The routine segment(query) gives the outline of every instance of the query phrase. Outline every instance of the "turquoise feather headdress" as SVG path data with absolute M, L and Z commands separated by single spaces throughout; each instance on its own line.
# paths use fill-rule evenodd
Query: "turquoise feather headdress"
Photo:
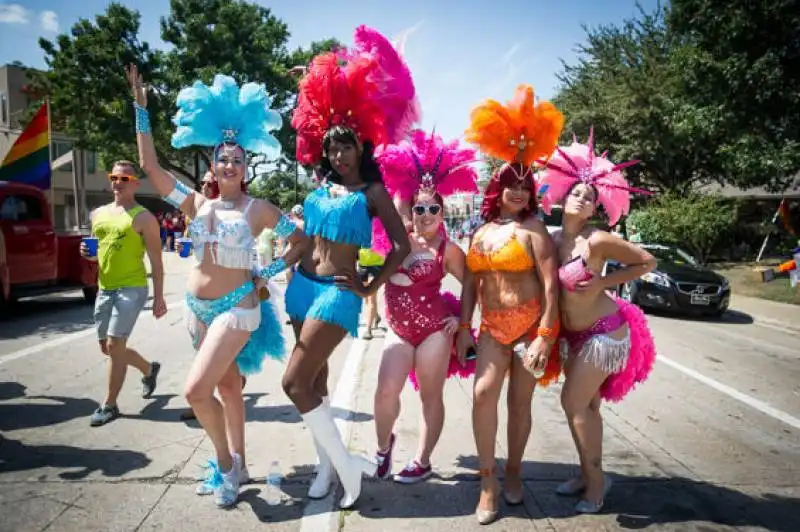
M 247 83 L 239 87 L 233 78 L 223 75 L 216 75 L 210 87 L 199 81 L 189 87 L 182 89 L 177 98 L 178 111 L 172 121 L 178 127 L 171 139 L 172 146 L 177 149 L 193 146 L 204 146 L 215 147 L 224 143 L 239 145 L 248 152 L 263 154 L 273 159 L 281 154 L 281 144 L 270 132 L 280 128 L 282 124 L 281 115 L 270 108 L 272 101 L 263 84 Z

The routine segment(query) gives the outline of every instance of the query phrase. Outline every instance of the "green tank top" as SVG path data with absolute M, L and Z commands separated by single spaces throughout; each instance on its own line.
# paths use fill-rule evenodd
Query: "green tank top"
M 123 213 L 111 213 L 107 207 L 102 208 L 95 212 L 92 227 L 93 233 L 98 239 L 99 288 L 106 290 L 113 290 L 129 287 L 147 287 L 147 276 L 144 262 L 145 244 L 142 236 L 133 228 L 133 220 L 139 213 L 147 211 L 143 206 L 137 206 Z

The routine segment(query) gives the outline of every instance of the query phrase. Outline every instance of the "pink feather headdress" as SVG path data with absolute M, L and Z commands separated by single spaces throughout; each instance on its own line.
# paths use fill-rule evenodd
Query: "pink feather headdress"
M 314 58 L 299 85 L 298 104 L 293 114 L 292 125 L 297 131 L 297 160 L 305 164 L 316 164 L 321 160 L 324 136 L 333 126 L 340 125 L 350 128 L 360 141 L 371 141 L 375 146 L 397 142 L 405 137 L 409 128 L 420 118 L 419 106 L 411 73 L 402 58 L 389 41 L 377 31 L 362 25 L 355 30 L 353 48 L 320 54 Z
M 442 137 L 433 132 L 429 135 L 421 130 L 414 130 L 408 139 L 396 144 L 386 145 L 376 150 L 376 159 L 380 166 L 387 191 L 394 197 L 398 197 L 403 201 L 409 201 L 419 189 L 424 188 L 437 192 L 443 197 L 458 193 L 478 193 L 477 172 L 470 164 L 476 161 L 476 152 L 468 148 L 460 148 L 457 139 L 445 144 Z
M 408 139 L 396 144 L 387 144 L 377 149 L 375 156 L 381 168 L 385 187 L 391 196 L 405 202 L 409 202 L 418 190 L 425 189 L 438 193 L 443 197 L 459 193 L 479 193 L 477 172 L 471 164 L 476 161 L 476 152 L 468 148 L 460 148 L 457 139 L 445 144 L 442 137 L 433 132 L 429 135 L 421 130 L 414 130 Z M 391 244 L 380 221 L 376 217 L 373 221 L 373 249 L 384 256 L 391 248 Z
M 537 161 L 546 168 L 538 180 L 538 189 L 547 186 L 540 203 L 544 211 L 549 214 L 553 205 L 563 202 L 569 190 L 578 182 L 593 186 L 597 192 L 597 202 L 602 205 L 608 216 L 610 225 L 615 225 L 621 216 L 628 214 L 630 206 L 630 192 L 649 194 L 652 192 L 630 187 L 622 174 L 621 170 L 641 162 L 636 160 L 615 164 L 606 158 L 607 151 L 597 157 L 594 152 L 593 137 L 593 129 L 590 129 L 588 144 L 580 144 L 575 136 L 572 145 L 565 147 L 557 147 L 550 159 Z

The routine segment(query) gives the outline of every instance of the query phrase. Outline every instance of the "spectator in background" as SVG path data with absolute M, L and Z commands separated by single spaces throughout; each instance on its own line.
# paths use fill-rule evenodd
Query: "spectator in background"
M 162 223 L 162 227 L 166 235 L 165 246 L 166 251 L 173 251 L 173 228 L 172 213 L 167 213 L 164 215 L 164 219 Z
M 167 239 L 167 233 L 164 226 L 165 214 L 162 212 L 157 214 L 157 221 L 159 226 L 161 243 L 162 252 L 165 248 Z

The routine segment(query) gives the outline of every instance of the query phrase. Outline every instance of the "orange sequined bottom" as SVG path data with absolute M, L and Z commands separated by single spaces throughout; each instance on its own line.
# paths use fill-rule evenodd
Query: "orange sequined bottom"
M 537 299 L 533 299 L 525 303 L 508 309 L 492 310 L 482 310 L 482 317 L 480 331 L 488 333 L 499 343 L 507 346 L 527 333 L 530 339 L 536 335 L 536 328 L 541 317 L 541 305 Z M 541 387 L 558 381 L 562 370 L 560 354 L 557 341 L 553 347 L 546 366 L 545 374 L 536 381 Z
M 541 305 L 538 299 L 532 299 L 526 303 L 511 308 L 494 310 L 482 310 L 481 332 L 487 332 L 502 345 L 508 345 L 520 338 L 536 326 L 541 316 Z

